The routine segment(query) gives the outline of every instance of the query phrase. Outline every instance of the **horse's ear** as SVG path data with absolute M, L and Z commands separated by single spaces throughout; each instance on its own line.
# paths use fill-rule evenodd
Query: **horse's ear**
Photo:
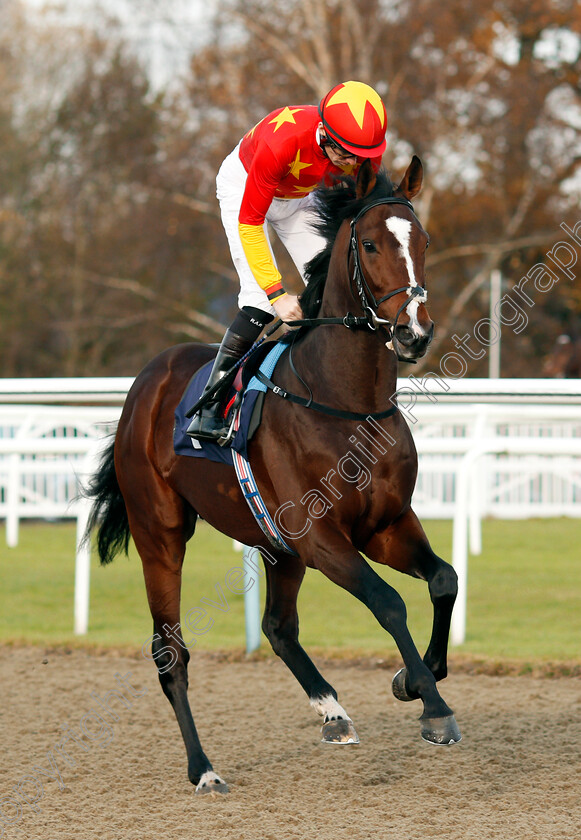
M 423 178 L 423 166 L 418 156 L 414 155 L 411 162 L 406 171 L 402 180 L 396 190 L 397 193 L 401 193 L 409 200 L 416 196 L 421 189 Z
M 366 159 L 360 168 L 357 179 L 356 188 L 356 195 L 357 199 L 366 198 L 372 191 L 376 184 L 376 174 L 370 159 Z

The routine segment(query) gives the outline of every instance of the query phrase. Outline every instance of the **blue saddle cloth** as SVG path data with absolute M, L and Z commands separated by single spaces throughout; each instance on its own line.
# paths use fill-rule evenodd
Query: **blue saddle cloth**
M 174 449 L 176 454 L 208 459 L 233 466 L 232 449 L 238 451 L 247 459 L 247 447 L 250 439 L 249 431 L 255 407 L 259 396 L 266 391 L 266 387 L 256 377 L 252 377 L 245 389 L 240 413 L 239 426 L 231 446 L 222 447 L 210 441 L 192 439 L 186 432 L 192 420 L 186 417 L 186 413 L 200 398 L 210 374 L 213 362 L 211 361 L 202 367 L 190 380 L 175 411 L 174 434 Z M 287 342 L 282 341 L 274 343 L 272 348 L 261 364 L 259 369 L 270 378 L 281 355 L 288 346 Z M 257 427 L 253 424 L 252 433 Z

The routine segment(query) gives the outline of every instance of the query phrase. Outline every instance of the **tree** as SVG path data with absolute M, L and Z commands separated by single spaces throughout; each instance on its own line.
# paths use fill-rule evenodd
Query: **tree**
M 580 54 L 581 10 L 578 3 L 512 0 L 470 4 L 455 0 L 444 5 L 433 0 L 411 0 L 407 3 L 328 0 L 223 0 L 218 6 L 212 43 L 192 59 L 192 101 L 221 155 L 247 128 L 280 103 L 314 101 L 340 79 L 355 77 L 374 85 L 384 96 L 389 113 L 390 161 L 397 175 L 415 151 L 427 165 L 427 185 L 417 207 L 432 237 L 429 265 L 432 311 L 438 324 L 435 347 L 425 364 L 431 365 L 453 348 L 452 334 L 468 330 L 488 312 L 486 288 L 492 268 L 502 268 L 508 289 L 560 238 L 560 221 L 576 221 L 578 190 L 567 192 L 580 168 Z M 578 287 L 566 282 L 555 291 L 550 308 L 545 301 L 530 313 L 530 328 L 525 336 L 507 335 L 504 374 L 534 374 L 538 368 L 516 349 L 525 342 L 532 357 L 543 351 L 561 328 L 564 315 L 579 304 Z M 485 360 L 471 364 L 471 374 L 486 375 Z
M 3 192 L 2 208 L 21 224 L 4 225 L 0 263 L 3 316 L 2 344 L 5 375 L 72 375 L 135 372 L 156 352 L 179 339 L 214 340 L 222 334 L 223 325 L 202 311 L 210 302 L 208 274 L 213 275 L 215 212 L 199 215 L 206 205 L 195 198 L 196 168 L 190 161 L 185 117 L 176 106 L 151 91 L 150 84 L 138 61 L 112 32 L 106 41 L 93 33 L 76 32 L 78 51 L 61 50 L 55 30 L 30 31 L 21 19 L 23 40 L 36 39 L 53 47 L 50 65 L 59 94 L 37 97 L 29 75 L 20 75 L 13 100 L 4 97 L 6 118 L 0 112 L 0 160 L 6 161 L 12 188 Z M 192 189 L 191 197 L 171 188 L 179 181 Z M 75 69 L 66 80 L 61 75 L 64 64 Z M 8 159 L 11 148 L 20 163 Z
M 437 371 L 440 360 L 488 313 L 488 280 L 492 269 L 501 268 L 508 293 L 537 262 L 551 266 L 549 251 L 563 235 L 561 221 L 572 229 L 579 218 L 581 133 L 581 6 L 572 0 L 503 0 L 439 3 L 434 0 L 220 0 L 211 5 L 212 26 L 205 43 L 193 52 L 187 88 L 157 91 L 115 20 L 92 30 L 52 18 L 42 26 L 28 22 L 18 1 L 0 5 L 0 347 L 5 375 L 133 373 L 167 344 L 184 339 L 216 340 L 234 310 L 237 281 L 219 218 L 214 182 L 219 163 L 251 126 L 280 104 L 314 102 L 340 79 L 357 78 L 376 87 L 387 103 L 389 147 L 385 160 L 396 181 L 415 151 L 426 165 L 425 187 L 415 207 L 431 236 L 428 266 L 431 313 L 436 322 L 436 341 L 424 365 Z M 503 330 L 503 375 L 537 375 L 542 368 L 538 361 L 558 334 L 576 327 L 581 299 L 576 268 L 572 278 L 564 271 L 549 294 L 536 294 L 525 331 Z M 141 0 L 139 10 L 177 27 L 181 0 Z M 297 283 L 294 266 L 278 251 L 283 277 Z M 486 357 L 470 360 L 468 375 L 486 375 Z

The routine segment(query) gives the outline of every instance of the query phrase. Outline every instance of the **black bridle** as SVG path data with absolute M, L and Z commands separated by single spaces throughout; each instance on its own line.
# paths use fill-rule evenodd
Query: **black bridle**
M 376 200 L 365 207 L 351 220 L 351 233 L 348 259 L 353 255 L 353 279 L 363 310 L 366 314 L 369 328 L 375 330 L 378 325 L 388 326 L 392 336 L 401 313 L 414 297 L 418 298 L 421 304 L 427 300 L 427 291 L 419 285 L 413 286 L 407 285 L 391 291 L 377 300 L 369 287 L 361 266 L 359 246 L 356 224 L 367 211 L 376 206 L 386 204 L 401 204 L 409 208 L 415 216 L 414 208 L 406 198 L 393 196 Z M 382 303 L 402 292 L 406 293 L 409 299 L 404 301 L 397 311 L 395 318 L 392 323 L 389 319 L 378 318 L 377 310 Z
M 409 208 L 415 216 L 413 205 L 404 197 L 391 196 L 378 199 L 363 207 L 353 218 L 350 223 L 351 230 L 349 250 L 347 255 L 348 265 L 353 256 L 353 275 L 352 279 L 364 313 L 364 316 L 356 316 L 349 312 L 343 317 L 313 318 L 303 319 L 287 322 L 290 327 L 312 327 L 322 325 L 341 324 L 350 329 L 365 328 L 375 331 L 380 327 L 385 328 L 389 331 L 391 340 L 401 313 L 413 298 L 418 298 L 418 303 L 424 303 L 428 297 L 426 289 L 418 285 L 413 287 L 409 285 L 393 290 L 376 300 L 362 271 L 359 248 L 356 224 L 370 209 L 385 204 L 401 204 Z M 378 317 L 377 310 L 380 305 L 387 300 L 402 292 L 406 293 L 408 297 L 399 308 L 393 321 Z

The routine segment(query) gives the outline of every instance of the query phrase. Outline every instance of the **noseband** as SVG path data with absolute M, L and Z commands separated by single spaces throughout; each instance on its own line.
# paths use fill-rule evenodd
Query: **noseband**
M 348 259 L 353 255 L 353 279 L 362 307 L 367 319 L 367 326 L 374 331 L 379 326 L 388 326 L 393 336 L 400 315 L 412 298 L 417 298 L 419 303 L 424 303 L 427 299 L 427 290 L 419 285 L 413 287 L 409 285 L 393 290 L 377 300 L 369 287 L 362 270 L 359 252 L 359 245 L 356 226 L 357 222 L 372 208 L 384 204 L 401 204 L 409 208 L 415 216 L 414 208 L 407 199 L 400 197 L 386 197 L 375 201 L 364 207 L 351 221 L 351 233 Z M 393 322 L 388 319 L 379 318 L 376 311 L 382 303 L 394 296 L 405 291 L 409 298 L 399 308 Z

